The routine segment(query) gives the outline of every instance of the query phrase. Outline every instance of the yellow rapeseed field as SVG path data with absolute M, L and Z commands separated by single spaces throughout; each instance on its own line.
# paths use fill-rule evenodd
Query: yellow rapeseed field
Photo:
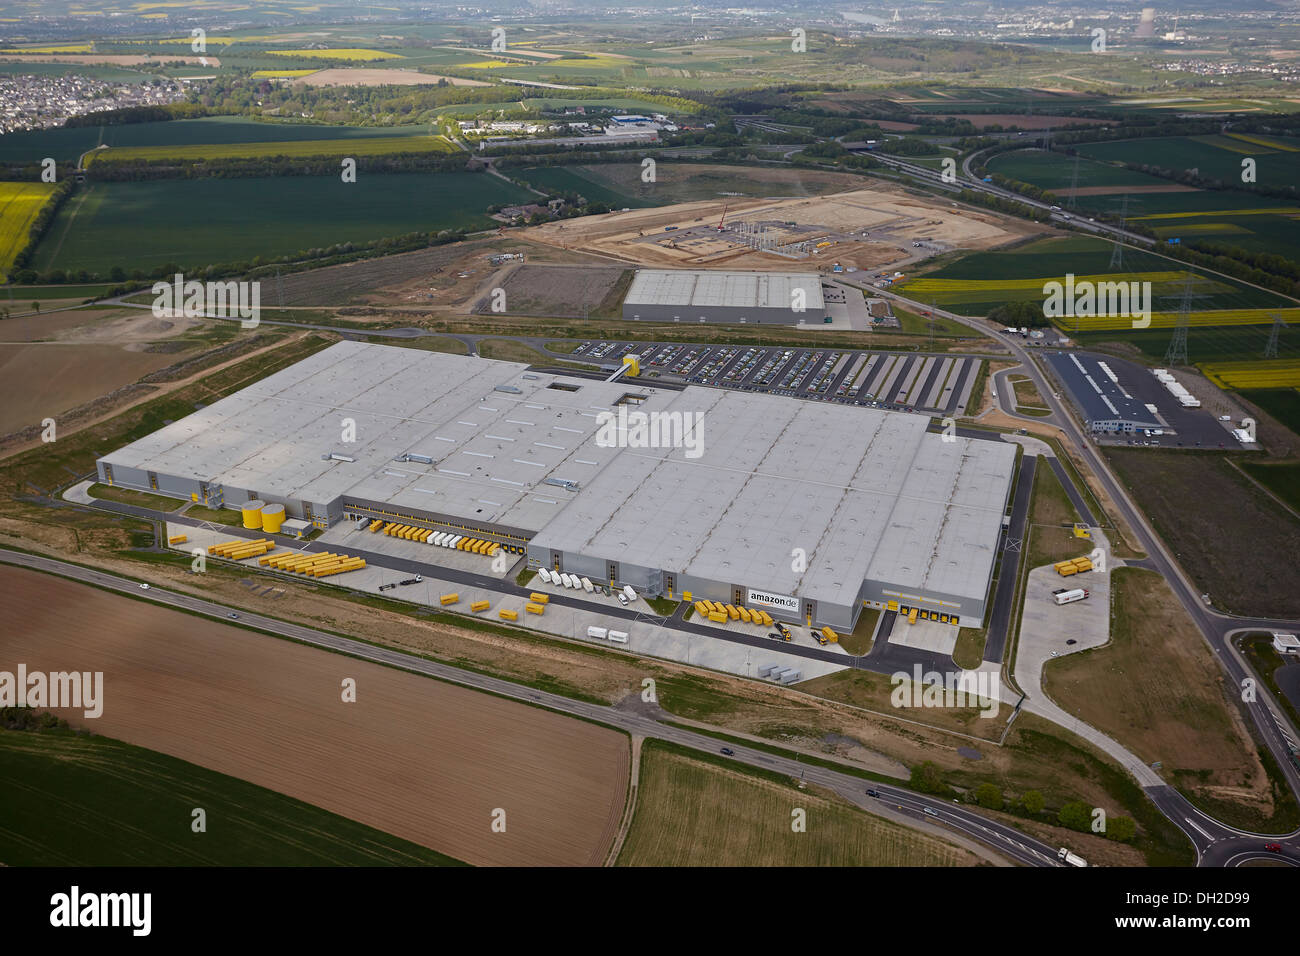
M 16 256 L 26 245 L 31 225 L 42 206 L 51 198 L 55 188 L 54 184 L 23 182 L 0 182 L 0 273 L 6 276 Z
M 1271 360 L 1207 363 L 1200 366 L 1206 376 L 1222 388 L 1245 389 L 1300 388 L 1300 359 Z
M 314 59 L 337 60 L 354 62 L 403 58 L 400 54 L 383 51 L 357 48 L 337 48 L 321 50 L 285 50 L 267 51 L 271 55 L 289 56 Z

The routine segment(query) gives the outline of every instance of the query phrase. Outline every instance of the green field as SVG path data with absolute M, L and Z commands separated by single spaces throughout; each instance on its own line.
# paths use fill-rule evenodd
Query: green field
M 111 148 L 94 152 L 87 157 L 86 163 L 164 160 L 168 159 L 193 161 L 234 158 L 310 157 L 327 156 L 376 156 L 392 154 L 425 152 L 439 154 L 454 152 L 458 148 L 442 136 L 406 135 L 303 140 L 195 145 L 164 145 Z
M 9 133 L 0 137 L 0 163 L 38 163 L 45 157 L 52 157 L 61 162 L 75 161 L 82 153 L 104 143 L 112 147 L 183 146 L 360 139 L 406 136 L 418 137 L 430 135 L 430 127 L 364 127 L 332 126 L 304 123 L 258 121 L 232 116 L 215 116 L 201 119 L 78 128 L 56 128 L 38 131 Z
M 635 814 L 616 865 L 625 866 L 967 866 L 976 860 L 966 851 L 859 810 L 839 799 L 800 790 L 791 780 L 770 772 L 747 770 L 711 755 L 696 755 L 656 740 L 643 744 Z M 792 811 L 800 808 L 806 815 L 806 832 L 793 832 Z
M 1243 397 L 1263 410 L 1300 437 L 1300 389 L 1260 389 L 1239 391 Z M 1300 341 L 1296 341 L 1295 346 L 1300 350 Z
M 1111 243 L 1091 237 L 1046 238 L 1008 250 L 979 252 L 961 257 L 900 285 L 905 295 L 918 279 L 921 289 L 929 279 L 967 280 L 972 284 L 968 289 L 952 289 L 932 294 L 937 305 L 964 315 L 985 315 L 993 305 L 1011 301 L 1041 301 L 1044 296 L 1041 286 L 997 289 L 988 285 L 997 279 L 1012 282 L 1034 279 L 1061 280 L 1068 272 L 1078 276 L 1110 274 Z M 1127 274 L 1132 282 L 1149 273 L 1191 272 L 1202 277 L 1193 283 L 1194 310 L 1242 309 L 1275 307 L 1290 308 L 1295 304 L 1274 293 L 1213 274 L 1151 252 L 1128 248 L 1124 250 L 1124 269 L 1113 274 L 1122 281 Z M 1182 281 L 1176 280 L 1152 284 L 1153 312 L 1177 312 L 1182 298 Z M 915 296 L 928 301 L 932 293 L 916 291 Z
M 107 738 L 64 731 L 0 731 L 0 818 L 0 859 L 10 866 L 299 866 L 459 865 L 449 857 L 291 798 L 184 761 Z M 194 834 L 191 829 L 193 808 L 205 809 L 207 832 Z
M 1251 461 L 1245 461 L 1240 464 L 1249 475 L 1289 505 L 1293 510 L 1300 511 L 1300 463 L 1266 463 Z
M 1191 327 L 1188 332 L 1188 346 L 1189 360 L 1193 363 L 1207 362 L 1261 360 L 1270 335 L 1270 326 L 1237 326 L 1233 327 Z M 1136 348 L 1155 363 L 1162 363 L 1173 335 L 1172 329 L 1164 329 L 1070 333 L 1082 346 L 1094 346 L 1103 343 L 1118 343 Z M 1279 356 L 1286 358 L 1300 355 L 1300 328 L 1286 327 L 1279 336 Z
M 537 189 L 559 193 L 576 193 L 583 196 L 590 202 L 605 202 L 614 208 L 655 206 L 665 203 L 649 194 L 641 195 L 619 189 L 588 167 L 566 166 L 532 167 L 509 171 L 512 176 L 528 183 Z
M 1276 253 L 1300 261 L 1300 232 L 1295 225 L 1300 206 L 1276 198 L 1254 195 L 1242 190 L 1197 190 L 1177 192 L 1128 192 L 1127 216 L 1132 222 L 1154 229 L 1160 238 L 1211 239 L 1249 250 Z M 1082 156 L 1078 164 L 1078 187 L 1108 187 L 1107 193 L 1075 197 L 1079 214 L 1119 214 L 1126 187 L 1167 187 L 1175 184 L 1170 180 L 1130 170 Z M 1018 150 L 994 156 L 987 165 L 991 171 L 1053 191 L 1062 205 L 1068 204 L 1067 194 L 1073 177 L 1074 159 L 1059 153 L 1046 153 L 1040 150 Z M 1255 158 L 1273 164 L 1260 167 L 1283 183 L 1295 181 L 1284 178 L 1300 168 L 1300 155 L 1277 150 L 1266 156 L 1261 148 Z M 1143 139 L 1137 147 L 1126 142 L 1114 144 L 1088 144 L 1079 151 L 1101 151 L 1103 146 L 1114 146 L 1117 153 L 1139 155 L 1149 141 Z M 1177 149 L 1161 140 L 1153 140 L 1155 152 L 1149 162 L 1160 164 L 1154 156 L 1174 157 Z M 1227 163 L 1235 162 L 1239 181 L 1241 155 L 1223 151 Z M 1199 157 L 1207 146 L 1195 141 L 1189 145 Z
M 121 183 L 92 183 L 64 204 L 37 251 L 34 268 L 43 273 L 58 268 L 104 275 L 114 266 L 151 271 L 170 262 L 186 268 L 281 255 L 348 242 L 358 243 L 414 232 L 486 228 L 492 225 L 485 212 L 490 204 L 526 201 L 531 194 L 492 175 L 465 173 L 360 175 L 356 183 L 343 183 L 338 176 L 173 180 Z
M 1203 178 L 1216 178 L 1243 188 L 1250 187 L 1241 183 L 1242 159 L 1248 157 L 1255 158 L 1257 183 L 1261 185 L 1294 183 L 1300 179 L 1300 150 L 1294 152 L 1270 148 L 1224 135 L 1148 138 L 1079 145 L 1077 150 L 1086 157 L 1103 162 L 1136 163 L 1163 167 L 1177 171 L 1196 169 Z M 1277 143 L 1294 147 L 1297 143 L 1278 136 Z

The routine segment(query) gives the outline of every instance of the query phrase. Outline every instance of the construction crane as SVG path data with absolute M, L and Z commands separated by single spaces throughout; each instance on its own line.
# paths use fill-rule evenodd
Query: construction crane
M 723 225 L 725 218 L 726 213 L 729 206 L 729 202 L 724 204 L 724 209 L 718 225 L 717 227 L 717 231 L 723 231 Z

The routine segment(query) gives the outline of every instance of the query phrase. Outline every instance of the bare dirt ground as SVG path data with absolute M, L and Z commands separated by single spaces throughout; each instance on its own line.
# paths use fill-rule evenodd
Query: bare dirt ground
M 59 414 L 137 380 L 143 375 L 174 363 L 176 355 L 138 351 L 117 345 L 90 344 L 32 343 L 0 345 L 0 377 L 5 383 L 5 401 L 0 407 L 0 436 L 39 422 L 48 417 L 58 418 Z
M 1114 193 L 1147 194 L 1197 192 L 1202 191 L 1196 188 L 1179 184 L 1166 184 L 1162 185 L 1130 186 L 1107 185 L 1103 186 L 1081 187 L 1074 190 L 1076 196 L 1106 195 Z
M 333 86 L 422 85 L 435 85 L 444 79 L 452 86 L 489 86 L 487 82 L 399 69 L 371 68 L 340 68 L 325 68 L 317 72 L 294 80 L 292 85 L 319 86 Z
M 532 240 L 652 267 L 821 269 L 828 272 L 833 262 L 862 269 L 876 268 L 912 256 L 911 241 L 932 240 L 951 248 L 981 249 L 999 246 L 1036 230 L 1013 220 L 909 195 L 897 188 L 881 186 L 824 196 L 784 200 L 743 199 L 698 201 L 545 224 L 524 230 L 524 235 Z M 832 237 L 835 242 L 803 258 L 753 251 L 722 233 L 698 234 L 698 230 L 720 222 L 725 211 L 727 222 L 795 224 L 775 228 L 788 231 L 783 241 Z M 871 237 L 847 239 L 847 235 L 867 230 Z M 673 234 L 696 228 L 697 233 Z
M 20 661 L 31 671 L 87 670 L 104 672 L 103 716 L 88 721 L 78 709 L 57 711 L 73 725 L 177 757 L 264 786 L 477 865 L 600 865 L 605 859 L 623 814 L 630 760 L 628 741 L 616 732 L 484 694 L 231 627 L 26 570 L 0 567 L 0 603 L 8 620 L 0 646 L 0 667 L 12 671 Z M 357 702 L 343 703 L 340 688 L 344 678 L 356 680 Z M 492 833 L 492 814 L 499 808 L 506 812 L 506 832 Z
M 591 312 L 611 307 L 614 292 L 626 270 L 617 266 L 523 265 L 510 272 L 503 283 L 506 311 L 516 314 L 583 317 L 585 308 Z M 491 294 L 484 296 L 474 310 L 481 313 L 491 311 Z

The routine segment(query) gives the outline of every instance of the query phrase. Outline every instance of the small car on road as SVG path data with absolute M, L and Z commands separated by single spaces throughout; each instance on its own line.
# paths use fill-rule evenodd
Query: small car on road
M 1273 842 L 1265 844 L 1264 848 L 1267 852 L 1276 853 L 1282 853 L 1282 847 L 1280 843 Z
M 731 748 L 723 747 L 720 751 L 722 755 L 730 756 L 734 756 L 734 752 Z

